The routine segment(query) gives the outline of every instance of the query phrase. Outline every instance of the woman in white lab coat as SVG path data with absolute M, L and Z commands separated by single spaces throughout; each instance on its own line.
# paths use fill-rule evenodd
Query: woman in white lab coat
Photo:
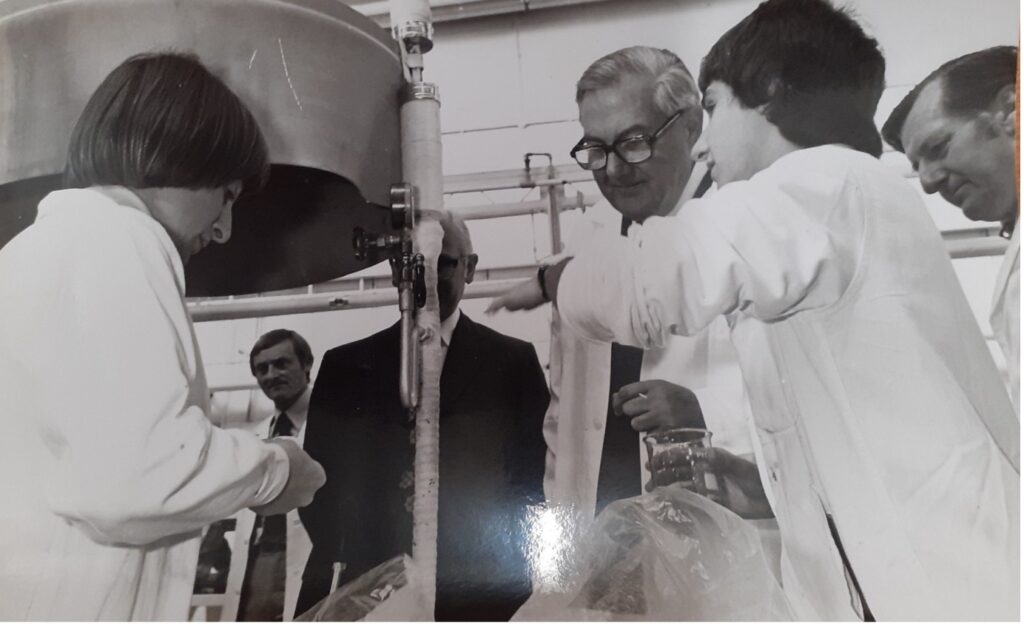
M 687 203 L 675 218 L 650 218 L 632 240 L 610 238 L 541 275 L 546 289 L 528 281 L 497 300 L 492 307 L 532 307 L 547 293 L 556 300 L 563 319 L 585 337 L 646 347 L 662 343 L 671 332 L 693 334 L 721 314 L 729 321 L 757 426 L 759 478 L 779 524 L 783 545 L 783 586 L 798 619 L 1017 619 L 1019 596 L 1019 458 L 1017 421 L 935 227 L 919 198 L 901 177 L 877 161 L 882 146 L 872 119 L 883 86 L 884 58 L 856 23 L 823 0 L 768 0 L 718 41 L 702 65 L 700 83 L 710 121 L 699 147 L 720 187 L 716 195 Z M 709 459 L 751 499 L 763 496 L 756 470 L 719 451 Z M 728 502 L 743 514 L 755 509 L 733 496 Z
M 268 172 L 267 148 L 254 118 L 234 94 L 193 56 L 167 53 L 135 56 L 115 68 L 90 99 L 73 132 L 65 177 L 70 189 L 51 193 L 40 204 L 36 221 L 0 251 L 0 449 L 0 620 L 182 620 L 187 617 L 202 526 L 249 506 L 274 514 L 308 503 L 323 480 L 323 471 L 291 441 L 264 442 L 249 433 L 217 429 L 208 421 L 209 396 L 196 339 L 184 301 L 184 262 L 211 241 L 224 242 L 230 235 L 232 205 L 243 189 L 258 188 Z

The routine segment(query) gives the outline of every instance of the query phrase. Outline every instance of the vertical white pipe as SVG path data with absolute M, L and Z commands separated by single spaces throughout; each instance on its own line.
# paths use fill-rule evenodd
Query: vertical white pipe
M 418 311 L 417 326 L 428 338 L 422 342 L 421 392 L 415 427 L 416 450 L 414 468 L 415 488 L 413 514 L 413 557 L 420 580 L 427 613 L 433 615 L 436 587 L 437 539 L 440 379 L 442 367 L 439 309 L 437 290 L 437 258 L 441 251 L 443 231 L 438 219 L 443 208 L 439 102 L 429 85 L 413 84 L 411 96 L 401 109 L 403 169 L 405 180 L 416 188 L 418 210 L 422 216 L 416 227 L 413 249 L 424 256 L 427 298 L 425 307 Z

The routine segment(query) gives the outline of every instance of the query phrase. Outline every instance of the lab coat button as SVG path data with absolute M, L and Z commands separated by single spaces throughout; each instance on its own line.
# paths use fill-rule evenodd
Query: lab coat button
M 593 426 L 595 430 L 599 431 L 603 429 L 604 425 L 604 419 L 600 418 L 595 418 L 593 422 Z

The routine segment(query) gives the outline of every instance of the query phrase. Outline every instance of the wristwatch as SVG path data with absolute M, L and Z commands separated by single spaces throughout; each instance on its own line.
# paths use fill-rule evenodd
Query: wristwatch
M 537 277 L 542 297 L 545 302 L 550 302 L 551 300 L 548 294 L 545 283 L 545 275 L 546 271 L 549 267 L 549 265 L 542 265 L 538 268 Z

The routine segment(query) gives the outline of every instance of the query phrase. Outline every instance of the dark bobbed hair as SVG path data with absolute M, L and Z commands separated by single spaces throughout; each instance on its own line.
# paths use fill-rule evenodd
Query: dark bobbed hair
M 873 118 L 884 87 L 885 61 L 876 40 L 868 36 L 848 12 L 834 7 L 827 0 L 767 0 L 719 39 L 702 62 L 699 80 L 700 90 L 705 91 L 712 82 L 719 81 L 729 86 L 742 105 L 748 108 L 764 107 L 765 116 L 787 140 L 802 147 L 840 143 L 877 157 L 883 148 Z
M 906 151 L 901 139 L 903 128 L 910 111 L 923 89 L 936 80 L 942 80 L 942 107 L 946 114 L 960 118 L 967 118 L 987 109 L 991 106 L 1002 89 L 1016 84 L 1018 51 L 1017 46 L 996 46 L 962 56 L 945 63 L 935 70 L 911 90 L 895 108 L 883 126 L 882 134 L 887 143 L 900 152 Z
M 311 368 L 314 362 L 314 358 L 308 342 L 298 333 L 289 329 L 274 329 L 259 337 L 249 353 L 250 372 L 255 376 L 254 359 L 259 353 L 289 339 L 301 365 L 305 367 Z
M 134 188 L 171 187 L 193 189 L 213 189 L 241 180 L 246 191 L 257 191 L 264 185 L 269 173 L 269 157 L 265 140 L 255 119 L 243 102 L 192 53 L 163 52 L 134 55 L 121 63 L 103 81 L 88 101 L 72 133 L 63 180 L 68 187 L 85 187 L 97 185 L 118 185 Z

